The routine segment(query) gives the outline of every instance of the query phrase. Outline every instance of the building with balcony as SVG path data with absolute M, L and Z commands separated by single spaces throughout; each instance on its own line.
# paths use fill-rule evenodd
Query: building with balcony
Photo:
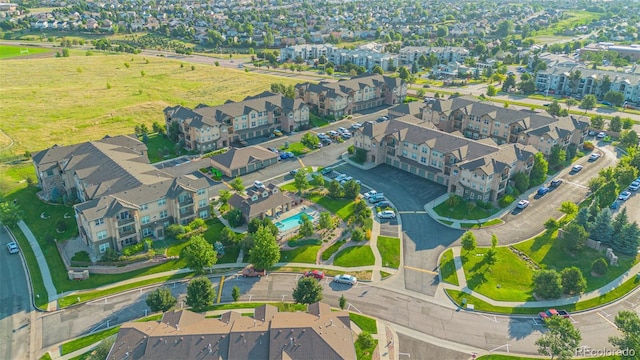
M 449 133 L 454 132 L 460 132 L 466 137 L 474 140 L 491 139 L 497 144 L 518 143 L 525 145 L 531 145 L 546 155 L 550 155 L 552 146 L 557 145 L 566 150 L 569 145 L 582 146 L 589 124 L 589 118 L 572 115 L 565 117 L 554 117 L 545 112 L 512 109 L 481 101 L 469 96 L 461 96 L 447 99 L 437 99 L 433 102 L 424 106 L 421 118 L 431 123 L 441 130 Z
M 297 58 L 307 61 L 314 61 L 323 56 L 327 59 L 327 62 L 331 62 L 336 65 L 342 65 L 349 63 L 359 66 L 361 66 L 370 71 L 376 66 L 380 66 L 385 72 L 391 68 L 398 68 L 398 56 L 382 52 L 379 45 L 374 43 L 372 44 L 366 44 L 361 46 L 357 49 L 350 50 L 339 48 L 332 44 L 308 44 L 291 46 L 281 49 L 279 60 L 282 62 L 293 61 Z
M 184 144 L 185 149 L 202 153 L 227 147 L 234 143 L 257 137 L 268 136 L 275 130 L 281 130 L 289 132 L 305 128 L 309 123 L 309 108 L 301 99 L 291 99 L 279 94 L 265 92 L 254 96 L 250 96 L 239 102 L 228 101 L 224 104 L 212 107 L 204 105 L 199 105 L 193 109 L 186 108 L 179 105 L 174 107 L 167 107 L 164 112 L 167 131 L 176 131 L 178 135 L 178 141 Z
M 80 236 L 95 254 L 103 253 L 110 248 L 119 251 L 125 246 L 137 243 L 146 238 L 161 239 L 165 237 L 165 228 L 172 223 L 186 224 L 197 218 L 208 218 L 210 214 L 210 188 L 215 184 L 201 173 L 195 172 L 176 176 L 155 167 L 148 162 L 146 145 L 131 136 L 116 136 L 69 146 L 57 146 L 35 153 L 33 159 L 43 198 L 50 201 L 75 201 L 74 212 Z
M 282 193 L 276 185 L 270 183 L 260 188 L 253 186 L 246 190 L 246 195 L 234 193 L 228 202 L 231 208 L 236 209 L 240 209 L 247 223 L 255 218 L 275 217 L 292 209 L 295 204 L 295 200 L 286 194 Z
M 468 49 L 461 47 L 434 47 L 422 46 L 420 47 L 410 46 L 401 48 L 399 52 L 400 63 L 408 65 L 418 62 L 419 58 L 423 55 L 428 58 L 433 54 L 438 60 L 438 62 L 446 64 L 452 62 L 464 63 L 465 59 L 471 54 Z
M 399 78 L 392 78 L 377 74 L 373 75 L 364 75 L 336 82 L 307 83 L 296 85 L 296 95 L 309 105 L 310 109 L 321 116 L 333 116 L 337 118 L 351 114 L 355 112 L 379 106 L 399 104 L 403 103 L 407 93 L 407 84 Z
M 362 128 L 354 132 L 354 146 L 363 149 L 367 152 L 366 161 L 376 165 L 387 164 L 427 179 L 436 183 L 446 186 L 449 193 L 458 195 L 466 199 L 494 202 L 505 193 L 508 180 L 517 173 L 522 172 L 529 173 L 534 163 L 534 156 L 537 151 L 533 146 L 521 144 L 510 144 L 498 145 L 490 139 L 473 140 L 465 137 L 459 132 L 447 133 L 437 129 L 434 124 L 409 115 L 380 123 L 366 122 Z

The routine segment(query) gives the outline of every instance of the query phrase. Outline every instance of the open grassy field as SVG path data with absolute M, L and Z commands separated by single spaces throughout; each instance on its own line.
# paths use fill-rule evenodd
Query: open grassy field
M 14 46 L 0 45 L 0 59 L 4 59 L 17 57 L 47 52 L 52 50 L 42 48 L 22 46 Z
M 533 37 L 536 41 L 538 37 L 544 38 L 551 36 L 556 34 L 557 32 L 565 30 L 571 30 L 578 26 L 591 24 L 592 20 L 599 20 L 603 14 L 595 13 L 582 10 L 577 11 L 570 11 L 566 12 L 567 18 L 561 20 L 557 23 L 550 27 L 537 31 Z
M 65 145 L 101 138 L 106 135 L 131 134 L 136 124 L 145 124 L 150 128 L 153 121 L 164 122 L 163 109 L 168 106 L 182 105 L 192 107 L 201 103 L 215 105 L 223 103 L 228 99 L 237 100 L 269 89 L 271 83 L 295 84 L 292 80 L 206 65 L 196 65 L 193 71 L 190 65 L 181 66 L 181 62 L 159 57 L 147 58 L 141 55 L 117 55 L 94 52 L 94 56 L 86 56 L 81 52 L 73 52 L 70 58 L 16 59 L 3 60 L 0 81 L 0 119 L 0 128 L 16 143 L 4 152 L 21 155 L 27 150 L 32 152 L 49 147 L 54 144 Z
M 369 245 L 364 245 L 360 246 L 354 246 L 346 248 L 340 251 L 334 258 L 334 265 L 338 266 L 347 267 L 356 267 L 363 266 L 374 265 L 375 261 L 373 253 Z

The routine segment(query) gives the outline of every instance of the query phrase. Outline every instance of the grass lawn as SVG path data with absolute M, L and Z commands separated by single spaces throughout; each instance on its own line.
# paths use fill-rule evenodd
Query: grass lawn
M 453 253 L 452 249 L 447 249 L 441 257 L 441 262 L 439 267 L 442 279 L 446 282 L 455 285 L 459 286 L 459 281 L 457 275 L 454 261 L 453 257 Z
M 503 222 L 501 219 L 497 218 L 481 223 L 462 223 L 460 224 L 461 228 L 469 229 L 474 228 L 479 228 L 502 224 Z
M 296 80 L 206 65 L 196 64 L 193 71 L 190 66 L 180 67 L 181 61 L 158 57 L 148 58 L 143 55 L 125 54 L 109 54 L 93 50 L 93 56 L 78 56 L 79 52 L 72 51 L 70 58 L 45 58 L 26 61 L 3 61 L 0 85 L 0 98 L 4 99 L 0 112 L 4 131 L 15 141 L 15 145 L 9 150 L 11 154 L 21 154 L 47 148 L 55 144 L 68 145 L 101 138 L 107 135 L 132 134 L 136 124 L 144 124 L 151 128 L 152 123 L 163 119 L 162 111 L 165 107 L 179 105 L 190 107 L 203 103 L 213 106 L 229 100 L 237 101 L 270 89 L 270 83 L 297 84 Z
M 496 247 L 498 262 L 489 269 L 484 262 L 484 255 L 491 248 L 479 248 L 467 254 L 463 249 L 462 257 L 463 265 L 467 282 L 469 288 L 495 300 L 508 301 L 528 301 L 533 300 L 532 295 L 532 281 L 533 271 L 518 257 L 508 247 Z
M 43 354 L 39 359 L 40 360 L 52 360 L 52 358 L 50 354 L 50 353 L 46 352 L 48 353 Z
M 289 143 L 289 147 L 282 146 L 278 149 L 282 151 L 287 151 L 291 152 L 296 156 L 302 155 L 310 152 L 313 151 L 301 143 L 299 142 L 292 142 L 294 143 Z
M 310 195 L 305 197 L 315 203 L 323 207 L 327 210 L 333 213 L 338 216 L 343 220 L 345 220 L 350 217 L 353 213 L 354 201 L 347 199 L 332 199 L 327 196 L 317 195 Z
M 263 305 L 268 304 L 278 307 L 279 311 L 285 312 L 306 311 L 308 307 L 304 304 L 288 303 L 281 302 L 275 303 L 262 303 L 258 302 L 244 303 L 240 303 L 222 304 L 212 305 L 207 307 L 206 311 L 226 310 L 243 309 L 251 309 L 259 307 Z
M 378 344 L 378 340 L 374 338 L 372 347 L 364 349 L 360 346 L 359 342 L 356 341 L 355 344 L 356 356 L 357 360 L 371 360 L 373 355 L 374 351 Z
M 16 46 L 0 45 L 0 59 L 4 59 L 17 57 L 30 55 L 47 52 L 50 52 L 51 50 L 43 48 L 34 47 L 28 46 Z
M 377 320 L 367 316 L 362 315 L 355 313 L 349 313 L 350 320 L 354 322 L 361 330 L 369 332 L 371 334 L 377 334 Z
M 381 271 L 380 270 L 380 275 L 382 279 L 384 279 L 392 275 L 392 274 L 387 272 Z
M 338 241 L 327 248 L 324 251 L 321 256 L 324 261 L 328 260 L 346 241 L 347 240 L 340 240 L 342 241 Z
M 81 349 L 88 346 L 107 338 L 118 333 L 120 326 L 116 326 L 109 329 L 103 330 L 65 343 L 60 346 L 60 351 L 61 355 L 65 355 Z
M 240 252 L 240 246 L 238 245 L 230 245 L 225 247 L 225 254 L 217 260 L 217 264 L 230 263 L 234 263 L 236 262 Z
M 333 264 L 337 266 L 348 267 L 353 267 L 373 265 L 375 261 L 373 253 L 369 245 L 363 245 L 361 246 L 355 246 L 349 247 L 340 251 L 334 258 Z
M 582 25 L 586 25 L 590 24 L 594 20 L 598 20 L 604 15 L 597 13 L 581 10 L 575 11 L 566 11 L 567 17 L 556 23 L 551 26 L 538 31 L 534 31 L 534 39 L 540 36 L 556 36 L 556 33 L 565 29 L 572 29 L 578 26 Z
M 378 236 L 377 243 L 377 247 L 379 251 L 382 258 L 382 266 L 394 268 L 398 268 L 400 264 L 400 239 L 398 238 L 382 236 Z
M 281 252 L 280 262 L 288 262 L 307 263 L 316 264 L 316 257 L 317 253 L 320 248 L 320 245 L 307 245 L 298 247 L 292 250 L 282 251 Z
M 48 302 L 48 295 L 35 255 L 24 234 L 18 229 L 12 230 L 12 231 L 20 245 L 20 248 L 29 269 L 29 273 L 34 293 L 35 301 L 36 306 L 46 310 Z
M 310 113 L 309 116 L 309 120 L 312 127 L 317 128 L 329 125 L 329 121 L 316 115 Z
M 499 209 L 495 209 L 492 211 L 487 211 L 477 206 L 476 206 L 471 210 L 468 209 L 467 204 L 469 202 L 461 201 L 454 207 L 449 206 L 446 201 L 439 205 L 434 208 L 437 214 L 441 216 L 455 219 L 468 220 L 476 220 L 485 218 L 490 216 L 495 213 Z
M 179 156 L 176 152 L 176 146 L 167 136 L 156 133 L 148 135 L 148 140 L 146 144 L 148 148 L 148 157 L 151 163 L 155 163 L 158 162 Z
M 638 258 L 621 254 L 618 254 L 618 262 L 619 266 L 614 267 L 610 267 L 605 275 L 596 277 L 591 275 L 592 263 L 597 259 L 605 255 L 591 248 L 586 248 L 577 253 L 572 253 L 565 248 L 561 239 L 557 239 L 557 231 L 552 233 L 545 233 L 535 238 L 518 244 L 513 247 L 524 252 L 535 262 L 545 269 L 554 269 L 560 272 L 563 268 L 575 266 L 581 270 L 587 282 L 586 292 L 599 288 L 607 284 L 625 272 L 638 261 Z

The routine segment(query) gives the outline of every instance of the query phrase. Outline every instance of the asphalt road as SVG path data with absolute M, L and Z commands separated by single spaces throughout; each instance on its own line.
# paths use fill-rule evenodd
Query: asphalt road
M 30 346 L 31 314 L 33 310 L 31 305 L 27 280 L 21 262 L 21 255 L 8 253 L 6 244 L 12 240 L 5 231 L 4 227 L 0 225 L 0 273 L 2 277 L 0 281 L 0 359 L 29 359 Z

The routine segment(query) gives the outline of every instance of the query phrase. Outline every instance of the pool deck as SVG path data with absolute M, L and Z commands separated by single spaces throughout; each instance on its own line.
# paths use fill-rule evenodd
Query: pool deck
M 319 214 L 322 209 L 306 200 L 302 200 L 304 201 L 298 206 L 284 213 L 282 213 L 274 217 L 271 217 L 271 220 L 276 224 L 281 221 L 299 214 L 302 212 L 306 213 L 311 216 L 316 222 L 319 218 Z M 296 231 L 298 227 L 295 227 L 281 232 L 278 237 L 278 242 L 281 244 L 289 240 Z

